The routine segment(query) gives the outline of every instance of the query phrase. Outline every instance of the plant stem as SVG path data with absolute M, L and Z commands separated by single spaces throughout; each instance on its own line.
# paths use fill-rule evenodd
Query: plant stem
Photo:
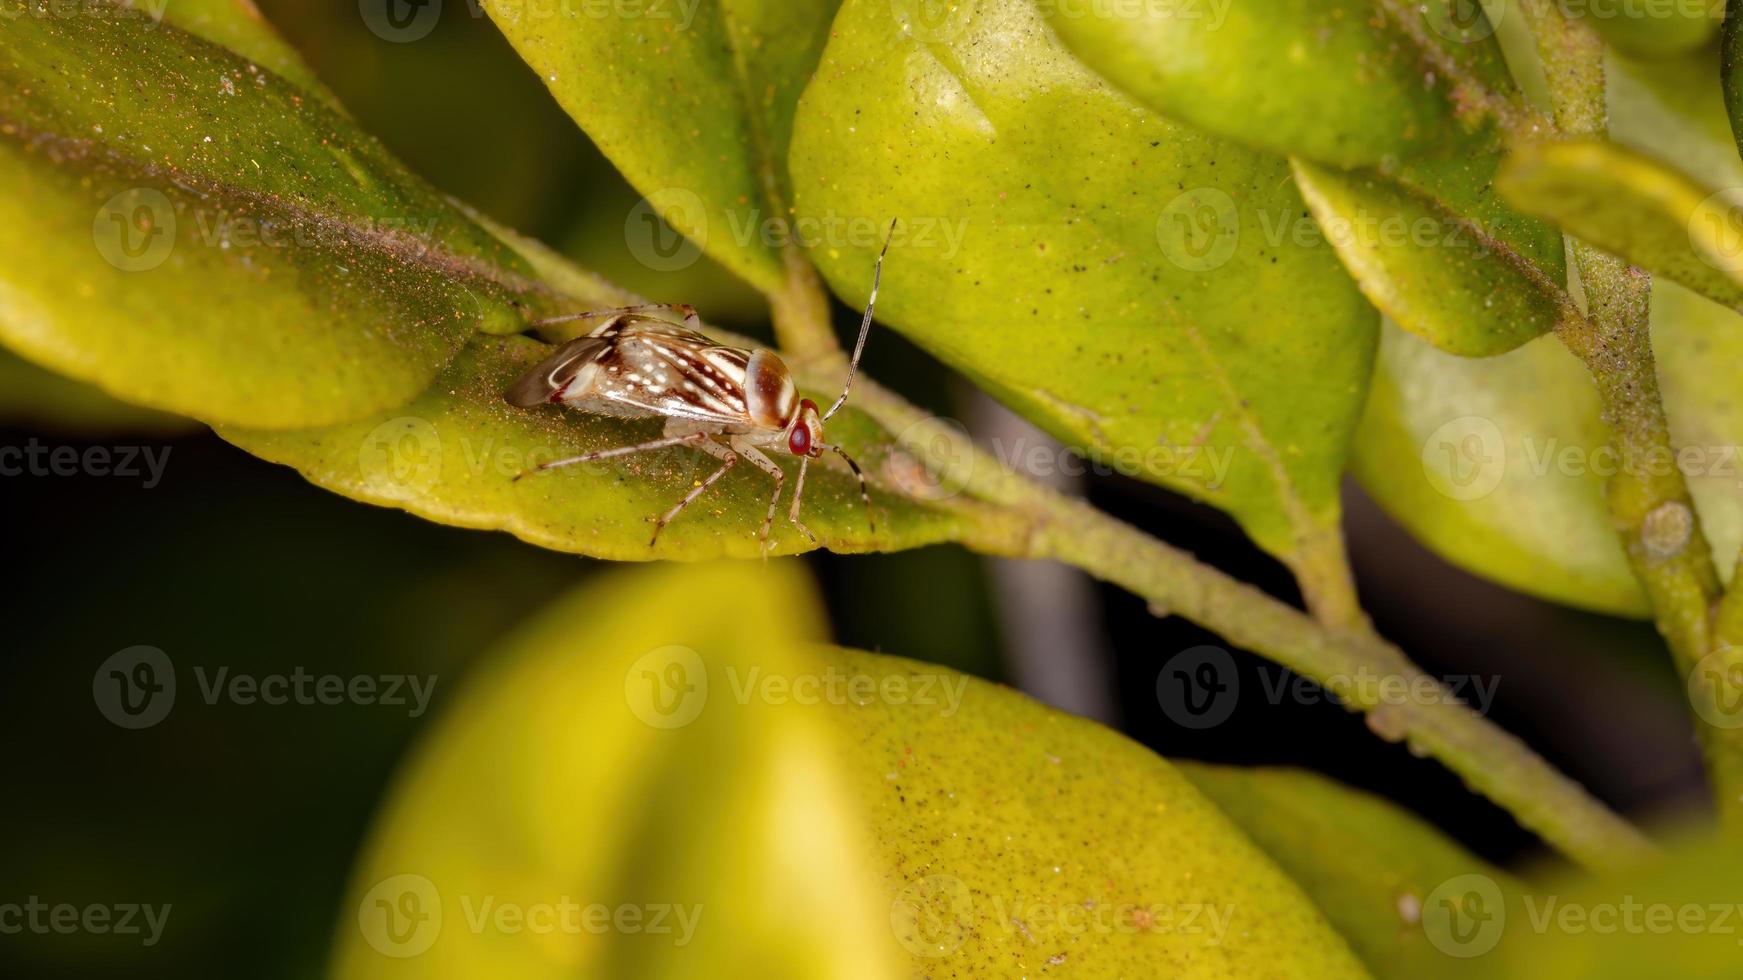
M 1734 832 L 1743 832 L 1743 729 L 1713 723 L 1729 719 L 1721 704 L 1743 698 L 1743 650 L 1730 651 L 1733 623 L 1743 627 L 1743 616 L 1712 608 L 1721 595 L 1719 577 L 1682 471 L 1676 464 L 1650 340 L 1650 276 L 1576 239 L 1571 250 L 1587 302 L 1586 315 L 1563 318 L 1556 331 L 1565 346 L 1584 363 L 1594 380 L 1612 447 L 1623 463 L 1606 482 L 1606 505 L 1636 575 L 1651 601 L 1657 627 L 1669 646 L 1679 675 L 1697 681 L 1690 689 L 1708 772 L 1723 824 Z M 1524 5 L 1530 17 L 1551 95 L 1557 129 L 1568 136 L 1603 136 L 1607 128 L 1602 42 L 1587 25 L 1569 20 L 1554 3 L 1528 0 Z
M 1127 524 L 1018 475 L 972 445 L 963 435 L 863 376 L 855 388 L 855 404 L 894 434 L 909 453 L 931 464 L 949 486 L 961 486 L 969 500 L 957 502 L 975 536 L 964 543 L 986 554 L 1060 560 L 1145 598 L 1158 615 L 1177 614 L 1317 682 L 1349 691 L 1348 708 L 1366 713 L 1370 728 L 1391 741 L 1407 741 L 1412 752 L 1435 757 L 1569 858 L 1595 871 L 1615 869 L 1640 861 L 1653 847 L 1638 831 L 1516 739 L 1461 702 L 1414 666 L 1402 652 L 1373 634 L 1364 623 L 1346 630 L 1324 623 Z M 792 360 L 803 384 L 825 389 L 839 383 L 846 363 L 825 320 L 777 320 L 777 333 L 784 349 L 830 352 Z M 1401 684 L 1409 691 L 1433 690 L 1435 696 L 1406 698 L 1407 704 L 1386 703 L 1379 694 Z

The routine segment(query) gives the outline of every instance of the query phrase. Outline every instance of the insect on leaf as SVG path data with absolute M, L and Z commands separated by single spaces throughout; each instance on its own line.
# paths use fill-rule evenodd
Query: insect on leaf
M 1282 160 L 1176 125 L 1137 106 L 1092 75 L 1052 38 L 1038 10 L 1026 0 L 981 0 L 939 23 L 897 16 L 886 1 L 844 3 L 822 66 L 801 104 L 791 163 L 801 220 L 900 215 L 879 311 L 886 321 L 1023 414 L 1111 469 L 1190 493 L 1235 515 L 1259 544 L 1288 560 L 1314 548 L 1314 540 L 1337 521 L 1337 486 L 1349 432 L 1364 396 L 1376 319 L 1328 248 L 1293 241 L 1297 222 L 1312 223 Z M 875 239 L 810 252 L 841 297 L 865 296 L 877 243 Z

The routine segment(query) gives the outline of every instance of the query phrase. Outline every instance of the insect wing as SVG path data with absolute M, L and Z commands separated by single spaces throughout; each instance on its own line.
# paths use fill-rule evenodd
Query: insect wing
M 744 425 L 750 423 L 744 386 L 750 351 L 720 345 L 708 337 L 659 320 L 628 318 L 613 331 L 597 333 L 596 338 L 612 340 L 610 348 L 598 357 L 599 367 L 588 394 L 620 405 L 660 415 L 723 425 Z
M 567 343 L 515 382 L 505 394 L 506 400 L 516 407 L 528 408 L 558 400 L 580 373 L 597 360 L 610 346 L 610 341 L 601 338 L 589 336 L 575 339 Z

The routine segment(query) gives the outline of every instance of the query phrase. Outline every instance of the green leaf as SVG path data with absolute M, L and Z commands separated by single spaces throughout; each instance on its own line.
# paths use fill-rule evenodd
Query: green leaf
M 197 423 L 182 417 L 137 407 L 112 398 L 97 389 L 46 370 L 0 348 L 0 424 L 40 426 L 55 431 L 101 434 L 123 433 L 170 434 L 198 428 Z
M 0 341 L 41 363 L 137 403 L 210 420 L 267 427 L 305 426 L 358 418 L 404 402 L 426 387 L 475 329 L 521 330 L 520 302 L 544 299 L 519 259 L 446 200 L 406 172 L 327 103 L 246 59 L 168 25 L 128 18 L 30 18 L 11 21 L 0 63 L 0 219 L 11 232 L 0 240 Z
M 1424 153 L 1465 148 L 1470 137 L 1486 129 L 1485 110 L 1512 87 L 1482 9 L 1443 0 L 1412 4 L 1366 0 L 1245 0 L 1241 2 L 1190 4 L 1129 3 L 1061 6 L 1048 22 L 1087 64 L 1164 115 L 1251 145 L 1343 168 L 1387 166 Z
M 1388 326 L 1352 462 L 1352 472 L 1370 494 L 1420 540 L 1453 563 L 1515 589 L 1584 608 L 1639 617 L 1649 611 L 1610 522 L 1602 497 L 1605 477 L 1616 467 L 1588 373 L 1554 338 L 1543 338 L 1501 357 L 1473 363 L 1438 351 Z M 1743 544 L 1743 500 L 1737 492 L 1743 469 L 1734 447 L 1743 444 L 1743 413 L 1729 372 L 1716 368 L 1743 360 L 1743 325 L 1734 313 L 1673 284 L 1660 282 L 1653 288 L 1653 344 L 1678 459 L 1650 460 L 1650 466 L 1680 466 L 1696 500 L 1716 564 L 1728 571 Z
M 1668 59 L 1684 55 L 1703 46 L 1718 31 L 1721 21 L 1725 18 L 1726 0 L 1679 0 L 1673 3 L 1623 3 L 1589 7 L 1579 19 L 1589 24 L 1608 43 L 1620 51 L 1644 58 Z
M 660 533 L 657 550 L 649 550 L 653 518 L 666 512 L 721 464 L 714 457 L 690 448 L 672 448 L 517 477 L 539 464 L 659 438 L 659 422 L 626 422 L 553 406 L 519 410 L 505 403 L 504 394 L 515 380 L 551 353 L 551 347 L 523 337 L 478 337 L 424 393 L 409 403 L 353 423 L 305 430 L 251 430 L 219 425 L 218 435 L 257 456 L 294 467 L 313 483 L 347 496 L 456 526 L 504 530 L 541 547 L 609 559 L 756 557 L 775 482 L 762 471 L 744 461 Z M 953 540 L 961 528 L 952 511 L 914 503 L 881 477 L 882 467 L 910 465 L 890 452 L 890 435 L 850 407 L 830 421 L 829 431 L 869 472 L 876 532 L 872 533 L 855 478 L 834 458 L 813 463 L 806 478 L 802 519 L 828 548 L 839 551 L 891 550 Z M 808 551 L 813 544 L 785 519 L 798 471 L 795 457 L 773 454 L 788 476 L 770 536 L 770 554 Z
M 1510 154 L 1497 180 L 1501 192 L 1520 209 L 1558 223 L 1568 232 L 1652 272 L 1683 284 L 1729 306 L 1743 305 L 1743 208 L 1731 192 L 1713 190 L 1674 168 L 1613 142 L 1582 141 L 1524 146 Z
M 1445 912 L 1424 904 L 1448 881 L 1479 874 L 1506 897 L 1509 912 L 1521 909 L 1524 883 L 1475 856 L 1414 815 L 1386 801 L 1312 773 L 1282 769 L 1254 769 L 1179 763 L 1182 772 L 1309 894 L 1379 980 L 1420 980 L 1446 972 L 1448 956 L 1425 927 Z
M 1294 241 L 1307 219 L 1283 161 L 1196 132 L 1141 109 L 1094 77 L 1052 38 L 1041 15 L 1028 0 L 981 0 L 939 28 L 895 18 L 884 0 L 844 3 L 822 66 L 801 103 L 791 162 L 800 221 L 879 227 L 900 218 L 884 277 L 879 316 L 1048 431 L 1122 472 L 1189 493 L 1234 514 L 1259 544 L 1291 561 L 1336 521 L 1338 478 L 1370 365 L 1375 317 L 1326 248 Z M 865 296 L 880 235 L 874 230 L 811 250 L 839 296 Z
M 1564 270 L 1561 238 L 1551 227 L 1506 209 L 1490 188 L 1498 158 L 1492 117 L 1519 113 L 1518 96 L 1482 8 L 1464 2 L 1413 4 L 1364 0 L 1263 0 L 1196 7 L 1132 4 L 1055 15 L 1051 22 L 1086 62 L 1162 114 L 1259 148 L 1292 156 L 1297 181 L 1321 228 L 1369 299 L 1398 323 L 1445 349 L 1472 356 L 1501 353 L 1552 328 Z
M 529 5 L 513 0 L 484 0 L 483 7 L 556 98 L 663 218 L 706 253 L 766 292 L 781 292 L 787 280 L 784 231 L 770 232 L 766 223 L 788 221 L 784 166 L 796 101 L 826 39 L 835 4 L 829 0 L 694 0 L 688 3 L 648 4 L 611 11 L 585 4 Z M 661 242 L 650 212 L 645 228 L 631 226 L 632 250 L 652 266 L 682 259 L 682 247 Z
M 1598 451 L 1607 440 L 1588 373 L 1557 342 L 1544 338 L 1496 360 L 1465 364 L 1390 328 L 1383 338 L 1371 397 L 1358 436 L 1351 469 L 1367 491 L 1429 547 L 1461 566 L 1516 589 L 1582 607 L 1633 616 L 1647 615 L 1646 600 L 1627 564 L 1602 502 L 1603 471 L 1611 461 Z M 1735 491 L 1743 463 L 1727 463 L 1727 447 L 1743 444 L 1743 419 L 1727 389 L 1726 359 L 1743 356 L 1735 314 L 1669 282 L 1654 287 L 1653 343 L 1675 444 L 1692 452 L 1684 468 L 1720 568 L 1730 568 L 1743 541 L 1743 503 Z M 1703 180 L 1727 184 L 1743 181 L 1743 165 L 1731 144 L 1717 90 L 1700 84 L 1716 71 L 1711 54 L 1702 58 L 1644 63 L 1612 58 L 1609 84 L 1613 138 L 1627 145 L 1658 148 L 1693 167 Z
M 1733 139 L 1740 153 L 1743 154 L 1743 71 L 1738 70 L 1743 64 L 1743 25 L 1743 18 L 1728 15 L 1722 24 L 1720 47 L 1722 92 Z
M 1366 976 L 1311 903 L 1165 761 L 1110 731 L 944 668 L 857 652 L 797 645 L 817 633 L 821 616 L 795 565 L 671 567 L 614 575 L 557 606 L 512 640 L 435 730 L 401 780 L 341 910 L 337 976 L 718 976 L 723 962 L 759 977 L 1036 976 L 1063 970 L 1084 979 L 1166 975 L 1187 980 Z M 702 906 L 691 943 L 650 935 L 530 935 L 467 927 L 465 900 L 531 905 L 563 896 L 610 906 L 664 901 Z M 395 944 L 375 899 L 394 904 L 408 890 L 441 921 Z
M 1464 160 L 1417 161 L 1406 171 L 1457 200 L 1442 200 L 1372 171 L 1348 172 L 1332 170 L 1299 159 L 1293 162 L 1296 181 L 1318 220 L 1367 297 L 1397 323 L 1441 349 L 1466 357 L 1501 354 L 1553 329 L 1562 311 L 1565 262 L 1561 237 L 1551 226 L 1514 214 L 1501 205 L 1491 186 L 1496 155 Z
M 1737 884 L 1743 877 L 1743 853 L 1732 840 L 1681 843 L 1661 865 L 1616 878 L 1551 882 L 1529 896 L 1524 916 L 1508 908 L 1503 942 L 1481 961 L 1485 976 L 1501 980 L 1524 980 L 1554 975 L 1602 980 L 1634 980 L 1645 976 L 1661 980 L 1710 980 L 1743 976 L 1736 924 L 1739 914 Z
M 1602 497 L 1603 478 L 1590 466 L 1593 451 L 1607 443 L 1608 433 L 1599 419 L 1597 398 L 1583 366 L 1553 337 L 1541 338 L 1503 356 L 1475 361 L 1442 352 L 1389 324 L 1383 331 L 1378 365 L 1350 467 L 1355 478 L 1388 512 L 1429 548 L 1461 567 L 1520 591 L 1587 608 L 1644 616 L 1649 610 L 1607 516 Z M 1563 451 L 1582 464 L 1577 471 L 1556 465 Z

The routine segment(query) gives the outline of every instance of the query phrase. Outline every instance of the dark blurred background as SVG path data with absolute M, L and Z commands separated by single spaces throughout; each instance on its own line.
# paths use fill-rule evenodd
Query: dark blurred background
M 436 722 L 492 640 L 604 565 L 526 546 L 504 535 L 448 528 L 341 499 L 192 427 L 155 420 L 119 435 L 2 406 L 0 446 L 147 447 L 167 459 L 160 482 L 114 476 L 0 476 L 0 539 L 13 574 L 0 600 L 6 625 L 0 691 L 6 805 L 0 808 L 0 902 L 172 903 L 173 912 L 159 944 L 145 951 L 136 936 L 0 935 L 0 973 L 9 976 L 308 976 L 322 972 L 349 868 L 394 767 L 423 727 Z M 1165 755 L 1222 762 L 1308 766 L 1405 804 L 1488 858 L 1515 863 L 1538 857 L 1536 841 L 1442 768 L 1370 733 L 1361 718 L 1331 705 L 1241 697 L 1230 720 L 1205 732 L 1179 727 L 1159 708 L 1157 672 L 1173 653 L 1218 639 L 1178 619 L 1156 619 L 1140 600 L 1057 567 L 988 561 L 944 546 L 888 556 L 805 558 L 824 589 L 840 643 L 951 665 L 1105 720 Z M 390 44 L 367 31 L 353 4 L 260 3 L 356 116 L 417 171 L 500 220 L 558 246 L 585 265 L 654 299 L 693 302 L 715 323 L 767 337 L 759 298 L 705 259 L 678 273 L 656 273 L 638 264 L 624 244 L 625 221 L 640 199 L 593 149 L 487 22 L 459 3 L 420 44 Z M 1700 772 L 1678 683 L 1651 627 L 1541 604 L 1470 577 L 1428 554 L 1353 488 L 1346 496 L 1351 547 L 1365 602 L 1381 628 L 1432 674 L 1499 681 L 1492 716 L 1617 808 L 1648 821 L 1699 806 Z M 1288 576 L 1218 513 L 1138 482 L 1098 477 L 1072 491 L 1274 594 L 1295 599 Z M 192 667 L 255 674 L 428 674 L 438 678 L 429 712 L 413 718 L 409 707 L 205 704 Z M 171 716 L 136 732 L 109 722 L 92 701 L 92 675 L 110 654 L 142 643 L 168 652 L 183 685 Z M 869 345 L 868 371 L 930 409 L 1003 434 L 1014 424 L 891 331 Z M 1281 669 L 1237 651 L 1242 691 L 1276 687 Z

